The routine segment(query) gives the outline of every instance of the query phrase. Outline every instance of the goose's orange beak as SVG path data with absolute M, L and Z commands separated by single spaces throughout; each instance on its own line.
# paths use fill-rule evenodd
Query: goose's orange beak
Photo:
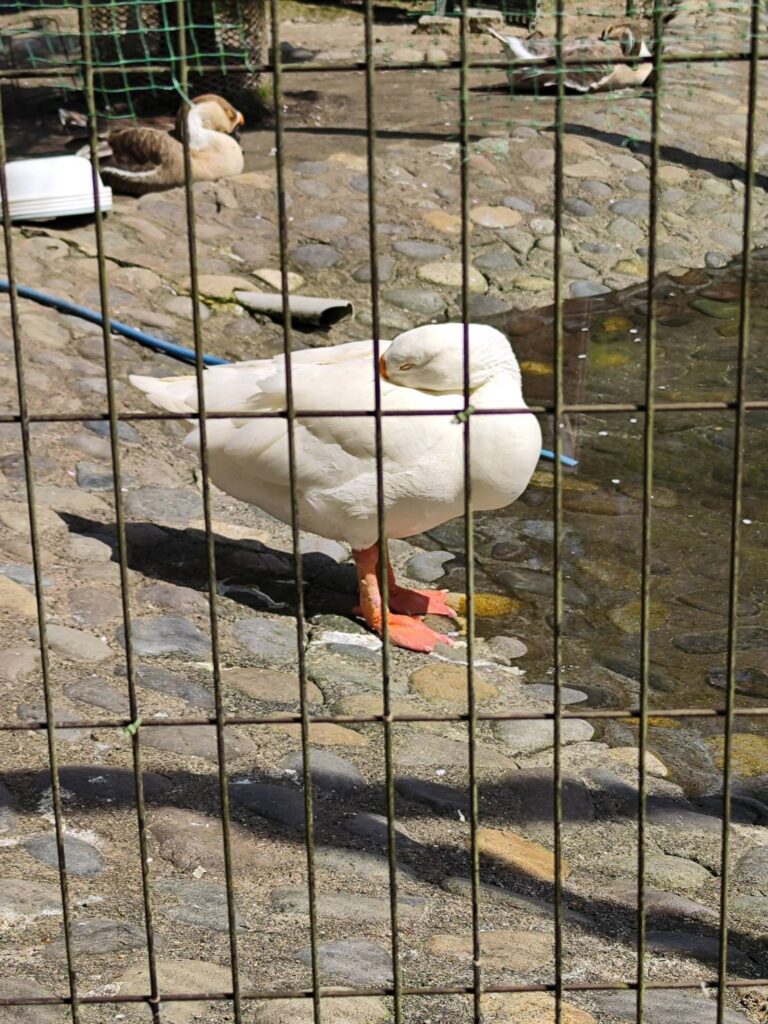
M 389 380 L 387 372 L 385 357 L 384 355 L 381 355 L 379 362 L 379 369 L 380 377 L 385 380 Z
M 243 114 L 237 110 L 236 126 L 240 127 L 244 126 L 245 120 Z

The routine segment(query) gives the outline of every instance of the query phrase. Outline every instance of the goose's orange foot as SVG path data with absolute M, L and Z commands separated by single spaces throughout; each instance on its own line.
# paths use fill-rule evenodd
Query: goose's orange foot
M 457 612 L 445 602 L 445 595 L 449 592 L 445 590 L 414 590 L 390 584 L 389 595 L 389 607 L 391 611 L 405 615 L 438 615 L 457 620 Z
M 443 643 L 449 646 L 453 646 L 453 640 L 449 637 L 433 630 L 417 618 L 389 613 L 387 619 L 390 642 L 394 645 L 412 651 L 428 653 L 434 650 L 437 643 Z M 372 625 L 377 633 L 381 634 L 381 626 Z

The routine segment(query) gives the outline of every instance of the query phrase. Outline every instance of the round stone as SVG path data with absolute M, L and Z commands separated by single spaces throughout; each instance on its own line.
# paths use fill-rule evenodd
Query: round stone
M 648 193 L 650 186 L 649 178 L 643 174 L 630 174 L 624 180 L 625 186 L 631 191 L 639 193 Z
M 394 271 L 395 263 L 394 259 L 390 256 L 386 255 L 380 255 L 377 260 L 378 280 L 381 284 L 389 281 Z M 372 279 L 372 267 L 370 263 L 366 262 L 359 267 L 353 272 L 352 276 L 354 280 L 360 283 L 370 283 Z
M 335 249 L 328 245 L 320 244 L 309 244 L 294 247 L 289 250 L 289 254 L 294 263 L 303 268 L 309 270 L 329 269 L 341 262 L 342 257 Z
M 549 749 L 554 743 L 554 723 L 548 719 L 531 719 L 527 720 L 510 720 L 495 723 L 494 730 L 512 756 Z M 583 742 L 591 739 L 594 733 L 594 728 L 588 721 L 577 719 L 564 719 L 561 724 L 561 740 L 563 744 Z
M 505 206 L 476 206 L 470 212 L 470 217 L 473 222 L 481 226 L 493 228 L 507 228 L 515 226 L 521 223 L 522 217 L 518 211 Z
M 210 641 L 192 621 L 179 616 L 154 616 L 135 620 L 132 624 L 132 644 L 135 654 L 152 657 L 173 654 L 183 654 L 192 658 L 210 656 Z M 124 644 L 124 631 L 122 627 L 118 632 L 118 639 Z
M 610 293 L 610 289 L 600 282 L 587 280 L 579 280 L 572 282 L 569 286 L 569 291 L 572 297 L 583 298 L 597 296 Z
M 102 639 L 80 630 L 58 625 L 49 625 L 47 629 L 47 635 L 49 646 L 55 653 L 68 660 L 97 663 L 105 660 L 111 656 L 111 652 Z
M 456 289 L 461 289 L 464 278 L 464 268 L 461 262 L 439 262 L 423 264 L 418 268 L 418 275 L 423 279 L 435 284 Z M 487 282 L 481 273 L 470 265 L 467 269 L 467 282 L 470 292 L 485 292 L 488 286 Z
M 649 204 L 649 200 L 637 198 L 635 199 L 620 199 L 615 201 L 610 204 L 610 210 L 617 215 L 633 219 L 643 219 L 648 216 Z
M 310 753 L 310 770 L 313 786 L 324 791 L 345 793 L 365 787 L 365 778 L 357 768 L 345 759 L 329 751 L 311 748 Z M 297 782 L 303 779 L 303 759 L 300 751 L 285 759 L 280 766 L 282 771 Z
M 67 872 L 75 875 L 87 877 L 96 877 L 102 874 L 105 869 L 105 862 L 100 852 L 91 844 L 70 836 L 64 836 L 64 854 Z M 51 867 L 58 868 L 59 862 L 55 835 L 40 835 L 31 837 L 24 842 L 24 847 L 31 856 Z
M 485 252 L 476 257 L 473 262 L 475 267 L 484 272 L 502 271 L 509 270 L 518 270 L 520 267 L 520 262 L 513 253 L 508 248 L 500 251 Z
M 728 256 L 716 250 L 710 250 L 705 253 L 705 265 L 710 268 L 717 269 L 727 266 L 730 261 Z
M 239 620 L 232 625 L 232 632 L 236 640 L 249 650 L 254 656 L 263 661 L 273 662 L 294 662 L 297 656 L 297 638 L 295 622 L 284 619 L 254 618 Z
M 543 217 L 532 218 L 529 224 L 530 230 L 536 235 L 541 237 L 553 234 L 556 225 L 552 219 Z
M 539 238 L 536 244 L 536 248 L 548 252 L 555 252 L 555 235 L 547 235 Z M 562 253 L 573 253 L 573 246 L 570 240 L 563 236 L 560 241 L 560 248 Z
M 301 179 L 294 182 L 294 188 L 303 194 L 313 198 L 324 199 L 329 197 L 333 190 L 324 182 L 320 180 L 310 178 L 305 180 Z
M 422 551 L 411 557 L 406 566 L 406 571 L 409 577 L 428 583 L 434 582 L 442 577 L 445 573 L 444 566 L 446 562 L 451 561 L 454 557 L 453 553 L 445 551 Z
M 347 217 L 339 214 L 324 214 L 311 219 L 306 224 L 306 230 L 313 232 L 334 233 L 343 229 L 348 223 Z
M 535 206 L 529 199 L 518 196 L 507 196 L 502 201 L 504 206 L 522 213 L 535 213 Z
M 581 183 L 582 191 L 595 198 L 600 199 L 605 199 L 610 197 L 613 191 L 611 187 L 603 182 L 595 180 L 586 180 Z
M 418 260 L 431 261 L 437 260 L 449 254 L 450 250 L 447 246 L 440 245 L 436 243 L 410 239 L 394 241 L 393 245 L 393 249 L 397 252 L 410 258 Z
M 570 197 L 564 200 L 564 208 L 568 213 L 581 218 L 587 218 L 595 215 L 596 211 L 595 207 L 585 200 L 575 197 Z
M 430 317 L 442 314 L 445 309 L 445 301 L 439 293 L 427 289 L 405 288 L 384 290 L 383 295 L 385 300 L 398 308 Z

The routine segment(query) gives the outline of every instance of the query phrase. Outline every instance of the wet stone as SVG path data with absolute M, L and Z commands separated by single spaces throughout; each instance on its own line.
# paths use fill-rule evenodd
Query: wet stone
M 403 798 L 427 805 L 437 811 L 453 812 L 460 811 L 468 814 L 469 808 L 469 800 L 466 792 L 444 784 L 424 780 L 409 776 L 396 776 L 395 785 L 398 792 Z
M 173 726 L 168 725 L 156 728 L 148 728 L 142 731 L 143 745 L 185 756 L 198 756 L 214 763 L 218 762 L 218 753 L 216 727 L 212 725 L 195 725 Z M 224 732 L 226 757 L 228 761 L 255 754 L 255 746 L 246 736 L 229 726 Z
M 259 815 L 286 827 L 303 830 L 305 825 L 304 795 L 298 788 L 274 784 L 235 780 L 230 783 L 230 797 L 236 802 Z
M 705 253 L 705 264 L 708 268 L 717 269 L 727 266 L 730 261 L 730 258 L 721 252 L 714 250 L 710 250 Z
M 736 671 L 735 682 L 735 689 L 737 693 L 763 701 L 768 695 L 768 673 L 755 667 Z M 713 667 L 708 670 L 707 682 L 716 688 L 726 690 L 728 681 L 726 667 Z
M 226 887 L 214 883 L 183 879 L 158 879 L 153 882 L 153 888 L 160 898 L 155 903 L 164 915 L 178 922 L 212 930 L 225 932 L 229 931 Z M 245 925 L 240 915 L 236 914 L 236 928 L 239 932 Z M 164 905 L 165 900 L 172 901 L 170 906 Z
M 60 889 L 55 885 L 13 878 L 0 879 L 0 925 L 16 925 L 42 917 L 58 916 L 62 913 Z
M 146 932 L 143 927 L 126 921 L 97 918 L 86 918 L 73 921 L 71 925 L 71 934 L 73 950 L 76 955 L 92 955 L 99 956 L 112 953 L 144 948 L 146 944 Z M 65 942 L 63 935 L 46 946 L 44 954 L 45 959 L 57 960 L 65 955 Z
M 406 572 L 411 578 L 429 583 L 437 581 L 445 574 L 444 564 L 454 559 L 454 553 L 445 551 L 422 551 L 410 558 L 406 566 Z
M 190 658 L 202 658 L 210 655 L 210 643 L 208 639 L 192 621 L 178 616 L 154 616 L 134 620 L 132 624 L 132 646 L 136 655 L 153 657 L 173 654 L 186 656 Z M 118 638 L 124 646 L 124 631 L 121 627 L 117 633 Z
M 392 984 L 392 963 L 391 952 L 388 948 L 363 939 L 343 939 L 338 941 L 322 942 L 317 945 L 318 960 L 322 983 L 342 982 L 358 987 L 378 987 Z M 311 964 L 312 954 L 311 947 L 307 946 L 299 950 L 298 957 L 304 963 Z
M 569 288 L 570 295 L 576 298 L 586 298 L 606 294 L 610 292 L 609 288 L 597 281 L 583 280 L 578 280 L 570 283 Z
M 143 687 L 182 700 L 191 705 L 211 711 L 215 705 L 214 695 L 202 685 L 159 666 L 141 666 L 136 667 L 135 675 L 137 683 Z
M 383 296 L 386 301 L 399 308 L 412 312 L 430 316 L 442 314 L 445 308 L 445 299 L 438 293 L 427 289 L 405 288 L 384 290 Z
M 341 255 L 331 246 L 319 244 L 309 244 L 295 247 L 289 250 L 289 254 L 294 263 L 304 269 L 309 270 L 329 269 L 341 262 Z
M 399 253 L 413 259 L 427 261 L 433 261 L 442 258 L 450 253 L 450 249 L 446 246 L 435 243 L 418 240 L 406 239 L 394 242 L 393 249 Z
M 185 489 L 149 486 L 139 488 L 125 495 L 125 512 L 127 517 L 134 520 L 146 520 L 151 523 L 162 522 L 173 524 L 186 524 L 192 519 L 199 517 L 201 513 L 201 496 L 194 491 Z
M 105 869 L 104 859 L 99 851 L 91 844 L 70 836 L 64 836 L 64 854 L 67 873 L 85 877 L 98 877 Z M 59 864 L 55 835 L 40 835 L 31 837 L 24 842 L 24 847 L 31 856 L 49 866 L 58 869 Z
M 260 660 L 270 662 L 294 662 L 296 658 L 296 625 L 293 619 L 254 618 L 237 620 L 232 627 L 232 632 L 236 640 Z
M 494 723 L 494 731 L 511 755 L 526 754 L 548 749 L 554 745 L 554 723 L 550 720 L 530 720 L 511 720 Z M 594 733 L 594 728 L 588 721 L 577 719 L 565 719 L 561 724 L 561 738 L 563 744 L 583 742 L 591 739 Z
M 313 786 L 320 790 L 345 793 L 354 791 L 365 786 L 365 778 L 357 768 L 345 759 L 329 751 L 311 748 L 310 753 L 310 769 Z M 299 782 L 303 777 L 303 768 L 302 755 L 300 751 L 282 761 L 280 767 L 283 772 Z

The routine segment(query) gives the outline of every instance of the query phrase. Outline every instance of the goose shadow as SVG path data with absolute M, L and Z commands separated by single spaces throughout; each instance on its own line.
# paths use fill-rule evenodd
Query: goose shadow
M 293 554 L 273 548 L 257 539 L 231 539 L 214 533 L 217 591 L 231 600 L 248 608 L 292 617 L 296 616 L 296 568 Z M 128 522 L 125 527 L 128 568 L 141 573 L 150 581 L 161 581 L 207 594 L 209 584 L 205 530 L 191 527 L 158 526 L 148 522 Z M 357 601 L 357 575 L 353 565 L 340 563 L 321 551 L 308 551 L 301 556 L 305 612 L 309 616 L 320 614 L 334 614 L 350 616 Z M 72 513 L 58 512 L 73 534 L 97 539 L 111 547 L 113 562 L 119 562 L 118 532 L 115 523 L 105 523 Z

